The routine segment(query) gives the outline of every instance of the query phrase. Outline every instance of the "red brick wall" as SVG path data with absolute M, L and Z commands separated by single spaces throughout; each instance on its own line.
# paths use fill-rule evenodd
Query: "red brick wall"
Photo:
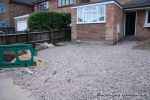
M 146 15 L 146 11 L 144 10 L 139 10 L 141 11 L 137 11 L 137 16 L 136 29 L 136 36 L 143 38 L 150 38 L 150 28 L 144 28 L 145 19 Z
M 114 41 L 116 41 L 116 40 L 118 41 L 121 38 L 123 37 L 124 34 L 124 13 L 122 9 L 116 5 L 114 5 L 114 12 L 115 14 L 114 14 Z M 117 33 L 117 23 L 120 26 L 120 32 L 119 33 Z M 117 40 L 117 39 L 119 39 Z
M 38 11 L 38 4 L 34 4 L 34 11 Z
M 106 6 L 106 26 L 105 24 L 106 30 L 105 35 L 105 39 L 109 41 L 112 40 L 113 40 L 113 35 L 115 26 L 114 22 L 115 24 L 115 19 L 114 21 L 115 17 L 114 19 L 115 12 L 114 14 L 115 9 L 114 8 L 115 4 L 110 4 Z
M 80 39 L 87 39 L 85 38 L 90 39 L 100 39 L 98 40 L 103 39 L 104 39 L 105 35 L 105 24 L 78 24 L 77 27 L 77 38 Z
M 108 7 L 107 8 L 106 17 L 107 15 L 106 22 L 106 27 L 105 40 L 111 41 L 111 43 L 115 43 L 120 40 L 120 38 L 124 37 L 123 36 L 124 30 L 124 13 L 122 9 L 121 8 L 114 4 L 110 4 L 106 6 Z M 118 34 L 117 31 L 117 23 L 120 27 L 120 31 Z

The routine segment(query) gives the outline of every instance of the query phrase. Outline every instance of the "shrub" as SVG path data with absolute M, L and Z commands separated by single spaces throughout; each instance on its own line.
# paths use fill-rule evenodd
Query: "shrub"
M 45 11 L 41 11 L 39 12 L 35 12 L 31 13 L 28 19 L 28 26 L 30 31 L 38 31 L 47 30 L 49 31 L 54 30 L 63 29 L 67 27 L 67 25 L 71 23 L 71 15 L 69 14 L 63 13 L 51 12 Z
M 63 16 L 65 24 L 65 26 L 68 26 L 71 22 L 71 14 L 69 13 L 61 13 L 62 17 Z

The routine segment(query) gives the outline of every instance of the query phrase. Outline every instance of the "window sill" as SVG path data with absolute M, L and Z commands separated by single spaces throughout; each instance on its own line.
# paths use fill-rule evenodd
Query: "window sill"
M 48 8 L 46 9 L 39 9 L 36 11 L 46 11 L 50 9 Z
M 150 28 L 150 23 L 145 23 L 144 26 L 146 28 Z
M 83 23 L 77 22 L 77 24 L 105 24 L 107 22 L 103 21 L 101 22 L 89 22 Z

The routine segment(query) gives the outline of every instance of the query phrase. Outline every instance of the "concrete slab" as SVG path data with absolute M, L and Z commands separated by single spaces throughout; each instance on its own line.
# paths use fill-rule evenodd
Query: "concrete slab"
M 0 73 L 0 100 L 35 100 L 35 99 L 32 95 L 31 97 L 31 93 L 26 90 L 22 89 L 18 86 L 13 84 L 13 80 L 10 78 L 4 73 Z

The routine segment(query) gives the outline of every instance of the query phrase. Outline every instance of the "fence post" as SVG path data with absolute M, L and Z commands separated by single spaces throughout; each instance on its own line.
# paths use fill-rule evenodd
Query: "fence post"
M 26 31 L 27 33 L 27 41 L 29 44 L 31 40 L 30 33 L 30 32 Z
M 6 37 L 4 36 L 2 37 L 3 43 L 4 44 L 6 44 Z

